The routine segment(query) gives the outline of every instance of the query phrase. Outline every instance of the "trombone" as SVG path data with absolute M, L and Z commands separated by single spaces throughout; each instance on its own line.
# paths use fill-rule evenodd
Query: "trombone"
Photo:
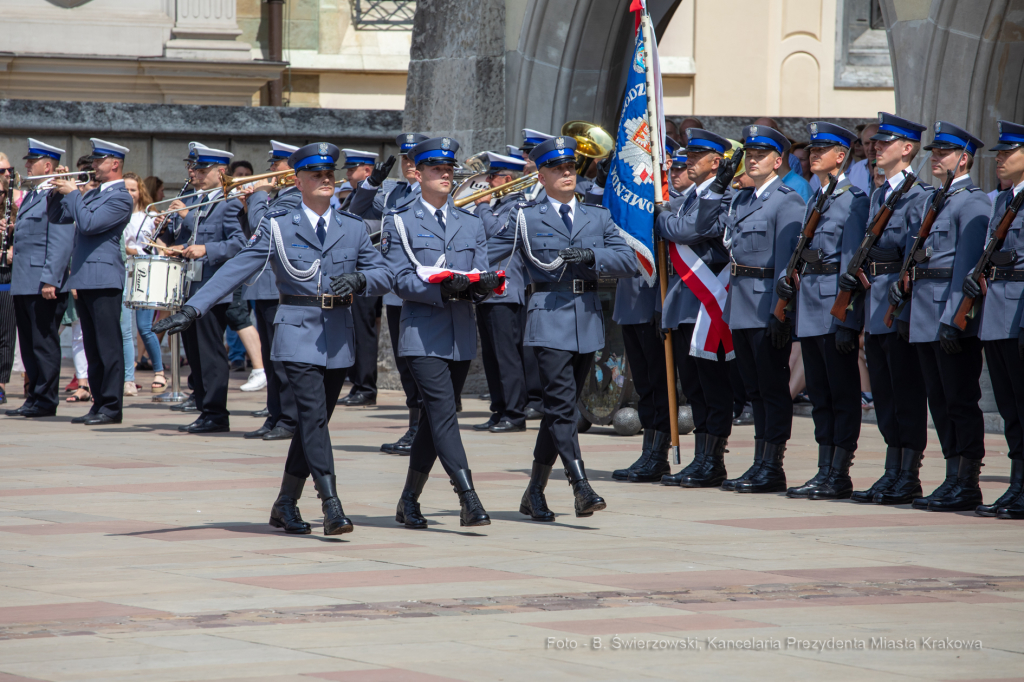
M 239 187 L 261 180 L 272 178 L 280 178 L 280 184 L 284 185 L 288 175 L 294 178 L 294 168 L 285 170 L 247 176 L 232 176 L 222 175 L 220 182 L 224 194 L 216 199 L 189 206 L 187 210 L 229 199 L 237 198 L 242 195 L 232 192 Z M 214 190 L 198 190 L 198 191 L 151 203 L 146 208 L 146 212 L 149 217 L 158 217 L 178 212 L 175 210 L 165 209 L 154 213 L 152 208 L 166 204 L 170 204 L 177 200 L 182 200 L 190 198 L 203 196 Z

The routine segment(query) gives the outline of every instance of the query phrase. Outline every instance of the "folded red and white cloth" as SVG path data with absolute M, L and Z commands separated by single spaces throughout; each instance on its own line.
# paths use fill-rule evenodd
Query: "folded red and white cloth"
M 418 275 L 422 281 L 429 283 L 440 283 L 450 278 L 455 274 L 462 274 L 467 276 L 471 283 L 479 282 L 482 272 L 476 268 L 467 272 L 446 268 L 419 265 L 416 269 Z M 500 270 L 496 272 L 502 279 L 501 284 L 492 291 L 499 296 L 504 293 L 505 287 L 505 270 Z

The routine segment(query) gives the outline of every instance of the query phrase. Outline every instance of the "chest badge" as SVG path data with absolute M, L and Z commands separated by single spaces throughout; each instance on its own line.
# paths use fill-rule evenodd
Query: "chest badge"
M 292 220 L 293 224 L 297 224 L 296 225 L 300 224 L 301 220 L 301 219 L 300 215 L 296 214 L 294 214 Z

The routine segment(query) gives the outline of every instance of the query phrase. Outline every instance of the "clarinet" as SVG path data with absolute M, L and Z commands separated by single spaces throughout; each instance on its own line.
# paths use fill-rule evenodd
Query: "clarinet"
M 9 184 L 5 192 L 4 205 L 4 216 L 5 227 L 0 232 L 0 270 L 8 270 L 11 266 L 7 259 L 7 251 L 10 245 L 10 235 L 12 232 L 12 227 L 10 223 L 13 210 L 12 190 Z

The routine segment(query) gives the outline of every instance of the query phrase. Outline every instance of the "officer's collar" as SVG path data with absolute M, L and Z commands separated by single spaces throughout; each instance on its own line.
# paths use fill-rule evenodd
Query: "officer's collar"
M 124 181 L 122 177 L 121 179 L 112 180 L 101 184 L 99 189 L 102 192 L 113 187 L 119 183 L 123 183 Z

